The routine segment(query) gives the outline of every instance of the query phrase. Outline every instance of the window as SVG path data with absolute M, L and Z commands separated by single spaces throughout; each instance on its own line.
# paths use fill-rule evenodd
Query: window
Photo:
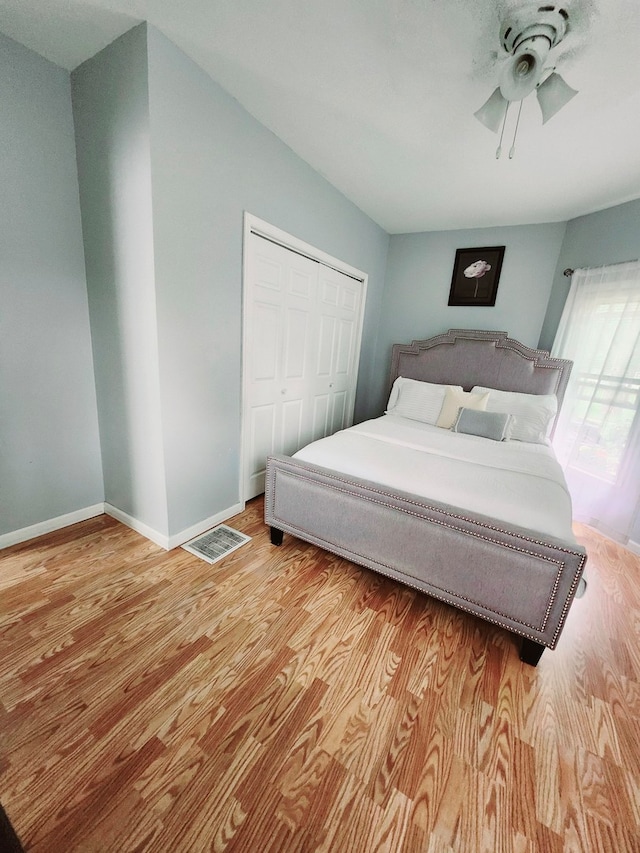
M 623 541 L 640 537 L 640 520 L 638 516 L 640 492 L 640 264 L 636 261 L 602 268 L 575 270 L 553 350 L 553 355 L 573 360 L 574 365 L 554 444 L 558 457 L 563 465 L 572 494 L 575 516 L 601 527 Z

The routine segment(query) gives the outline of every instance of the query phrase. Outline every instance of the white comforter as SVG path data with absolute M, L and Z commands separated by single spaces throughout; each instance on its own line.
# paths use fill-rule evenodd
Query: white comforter
M 571 502 L 562 471 L 550 447 L 514 441 L 500 442 L 456 433 L 397 416 L 385 415 L 312 443 L 294 455 L 297 459 L 376 482 L 391 489 L 397 489 L 455 506 L 472 513 L 478 513 L 573 543 L 574 539 L 571 527 Z

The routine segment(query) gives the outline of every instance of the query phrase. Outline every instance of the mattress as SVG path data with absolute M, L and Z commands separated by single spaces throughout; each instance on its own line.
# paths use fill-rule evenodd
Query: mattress
M 393 415 L 383 415 L 310 444 L 294 455 L 296 459 L 378 483 L 385 488 L 407 492 L 425 499 L 453 505 L 470 514 L 480 514 L 574 544 L 570 498 L 562 470 L 550 446 L 516 441 L 499 442 L 475 436 L 456 433 L 420 422 Z

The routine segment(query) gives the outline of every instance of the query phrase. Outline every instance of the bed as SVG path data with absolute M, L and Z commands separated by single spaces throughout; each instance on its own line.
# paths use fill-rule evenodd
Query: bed
M 515 431 L 528 426 L 529 409 L 509 415 L 512 400 L 532 401 L 536 412 L 550 400 L 559 411 L 572 364 L 509 338 L 506 332 L 451 330 L 434 338 L 393 346 L 388 405 L 385 415 L 316 442 L 291 457 L 276 454 L 267 459 L 265 495 L 265 523 L 270 526 L 272 544 L 280 545 L 285 532 L 360 564 L 497 625 L 522 638 L 520 658 L 534 667 L 545 649 L 556 646 L 583 574 L 587 555 L 571 532 L 571 504 L 562 473 L 546 439 L 536 443 Z M 428 406 L 441 392 L 451 414 L 443 403 L 437 422 L 400 406 L 400 400 Z M 549 415 L 546 437 L 551 439 L 558 413 Z M 509 441 L 485 435 L 486 429 L 513 436 Z M 411 400 L 405 393 L 406 388 L 421 395 Z

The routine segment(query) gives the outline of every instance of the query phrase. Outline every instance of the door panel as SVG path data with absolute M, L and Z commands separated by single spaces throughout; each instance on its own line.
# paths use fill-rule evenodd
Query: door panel
M 318 324 L 319 328 L 317 342 L 317 346 L 316 373 L 317 377 L 329 377 L 331 373 L 332 361 L 334 346 L 335 330 L 336 322 L 334 317 L 324 315 L 319 317 Z
M 256 302 L 254 306 L 255 331 L 253 335 L 253 341 L 251 365 L 251 379 L 255 382 L 276 379 L 277 373 L 280 327 L 280 310 L 277 306 Z
M 329 394 L 318 395 L 314 398 L 313 405 L 313 412 L 312 433 L 311 440 L 314 441 L 329 434 Z
M 352 288 L 345 286 L 342 291 L 342 307 L 349 312 L 356 312 L 358 308 L 359 295 L 360 291 L 360 287 L 356 288 Z
M 285 315 L 285 342 L 283 372 L 284 379 L 299 379 L 305 376 L 305 364 L 308 354 L 308 349 L 310 344 L 309 337 L 310 314 L 309 310 L 289 309 Z
M 248 242 L 245 288 L 244 349 L 245 378 L 244 405 L 243 496 L 246 500 L 264 491 L 264 478 L 267 454 L 275 452 L 291 455 L 307 443 L 347 426 L 352 422 L 356 379 L 355 372 L 361 315 L 362 283 L 321 264 L 252 233 Z
M 313 269 L 311 272 L 301 269 L 297 269 L 292 267 L 290 271 L 289 284 L 289 291 L 292 296 L 297 296 L 306 299 L 312 298 L 317 278 L 317 269 Z M 301 261 L 307 260 L 300 258 Z
M 320 300 L 322 304 L 332 307 L 337 307 L 339 303 L 340 292 L 337 283 L 331 281 L 327 274 L 330 270 L 327 269 L 321 282 L 321 295 Z
M 335 374 L 345 376 L 349 373 L 351 365 L 354 340 L 354 322 L 351 320 L 340 320 L 338 340 L 336 350 Z
M 251 365 L 250 375 L 245 378 L 245 418 L 251 426 L 245 433 L 247 446 L 244 450 L 244 499 L 249 498 L 264 491 L 264 474 L 267 454 L 274 452 L 293 453 L 311 439 L 311 409 L 304 393 L 312 360 L 315 306 L 317 301 L 318 264 L 252 234 L 246 285 L 249 289 L 245 303 L 245 362 Z M 262 410 L 270 407 L 271 419 L 267 419 Z M 259 434 L 264 428 L 266 435 Z
M 254 286 L 257 292 L 262 288 L 280 291 L 282 286 L 281 269 L 281 265 L 278 261 L 272 260 L 263 254 L 256 256 L 255 260 L 254 279 Z
M 249 444 L 250 450 L 250 456 L 247 461 L 248 480 L 245 487 L 254 492 L 254 496 L 264 491 L 265 463 L 266 457 L 274 452 L 275 438 L 276 406 L 272 404 L 263 406 L 254 406 L 250 412 Z
M 277 452 L 283 453 L 287 455 L 291 455 L 301 448 L 305 442 L 303 438 L 303 424 L 304 402 L 302 399 L 284 401 L 282 406 L 281 429 L 281 437 Z
M 347 391 L 339 391 L 331 395 L 332 407 L 331 430 L 331 434 L 346 427 L 346 417 Z
M 322 330 L 321 345 L 322 370 L 318 369 L 313 386 L 314 395 L 327 396 L 327 417 L 324 436 L 349 426 L 352 422 L 357 377 L 355 373 L 358 356 L 358 336 L 361 320 L 360 304 L 362 287 L 361 283 L 331 268 L 322 266 L 320 270 L 319 291 L 321 295 L 318 307 L 319 324 Z M 317 435 L 318 425 L 314 423 L 314 437 L 322 437 Z M 330 359 L 330 366 L 328 374 L 325 368 Z M 329 360 L 329 347 L 331 352 Z

